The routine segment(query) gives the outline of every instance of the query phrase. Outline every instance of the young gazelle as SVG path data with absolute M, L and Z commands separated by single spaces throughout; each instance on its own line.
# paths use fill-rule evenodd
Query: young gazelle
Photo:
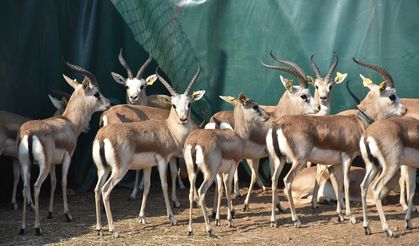
M 241 93 L 237 100 L 233 98 L 222 98 L 226 101 L 234 106 L 234 116 L 235 120 L 234 131 L 227 129 L 197 129 L 190 133 L 185 142 L 184 147 L 184 155 L 187 168 L 190 185 L 189 201 L 190 201 L 189 225 L 188 227 L 189 235 L 192 235 L 192 208 L 193 204 L 196 178 L 198 169 L 203 172 L 204 180 L 198 190 L 198 199 L 205 219 L 206 229 L 210 236 L 214 235 L 209 222 L 205 204 L 205 195 L 207 190 L 217 177 L 218 196 L 217 213 L 216 218 L 218 226 L 219 222 L 219 210 L 223 187 L 222 180 L 224 183 L 228 204 L 228 214 L 229 226 L 233 227 L 232 214 L 233 208 L 231 200 L 231 183 L 237 164 L 243 157 L 245 146 L 249 138 L 253 125 L 257 121 L 268 121 L 269 115 L 252 100 L 251 100 Z
M 131 70 L 125 60 L 122 54 L 122 47 L 121 49 L 118 58 L 121 64 L 127 71 L 127 78 L 126 78 L 119 74 L 114 72 L 111 73 L 114 80 L 121 85 L 125 86 L 126 90 L 126 100 L 127 104 L 140 105 L 153 107 L 165 109 L 170 110 L 171 104 L 166 102 L 170 100 L 161 100 L 161 97 L 167 97 L 164 95 L 146 95 L 146 87 L 152 85 L 156 80 L 154 75 L 150 76 L 146 79 L 142 78 L 146 68 L 152 62 L 152 58 L 150 54 L 146 61 L 139 69 L 135 77 L 134 78 Z M 137 169 L 135 172 L 135 178 L 134 187 L 130 197 L 131 200 L 135 200 L 137 196 L 138 190 L 142 190 L 144 179 L 139 182 L 139 172 Z M 113 117 L 110 118 L 116 120 L 112 121 L 108 121 L 105 123 L 118 123 L 122 121 Z M 153 117 L 153 119 L 159 119 L 163 120 L 167 118 L 168 112 L 167 113 L 167 117 L 164 113 L 162 117 L 157 118 Z M 179 177 L 179 183 L 183 189 L 184 185 Z M 176 168 L 175 160 L 173 160 L 172 168 Z M 161 115 L 160 113 L 155 115 Z
M 93 157 L 98 171 L 98 180 L 95 190 L 96 213 L 97 219 L 97 229 L 99 234 L 102 234 L 102 229 L 100 209 L 100 200 L 102 195 L 106 212 L 109 230 L 114 238 L 119 236 L 114 226 L 110 204 L 110 193 L 117 183 L 122 179 L 129 169 L 137 170 L 144 169 L 144 178 L 145 182 L 143 196 L 139 218 L 141 223 L 145 223 L 144 211 L 150 184 L 150 172 L 152 167 L 157 165 L 159 171 L 164 198 L 168 216 L 172 225 L 177 223 L 168 200 L 166 171 L 167 169 L 167 163 L 172 157 L 181 155 L 184 142 L 187 136 L 194 126 L 190 116 L 191 107 L 191 103 L 201 99 L 206 91 L 199 91 L 191 93 L 192 86 L 197 81 L 199 74 L 199 68 L 183 94 L 177 94 L 175 90 L 161 77 L 155 72 L 159 79 L 171 94 L 171 102 L 172 106 L 170 111 L 169 116 L 166 120 L 150 120 L 139 122 L 110 124 L 101 128 L 98 132 L 93 144 Z M 108 180 L 106 180 L 110 172 L 111 174 Z
M 55 173 L 55 165 L 62 163 L 62 187 L 64 206 L 64 213 L 68 221 L 72 219 L 68 208 L 66 191 L 67 187 L 67 175 L 72 155 L 75 149 L 78 135 L 87 128 L 92 114 L 97 111 L 103 111 L 110 107 L 109 101 L 100 93 L 96 79 L 94 75 L 88 71 L 78 66 L 67 63 L 70 69 L 85 75 L 86 77 L 81 84 L 64 76 L 67 81 L 74 89 L 63 114 L 42 120 L 32 120 L 24 123 L 20 128 L 18 136 L 18 156 L 22 171 L 22 176 L 24 184 L 23 193 L 24 200 L 22 222 L 20 233 L 23 234 L 25 229 L 26 202 L 29 198 L 30 168 L 31 164 L 38 164 L 40 169 L 40 173 L 34 185 L 35 209 L 35 229 L 37 234 L 41 234 L 39 207 L 39 195 L 41 186 L 47 175 Z M 52 207 L 50 207 L 48 212 L 52 212 Z M 52 204 L 52 194 L 50 204 Z
M 266 65 L 267 64 L 262 63 L 263 66 L 267 68 L 289 73 L 295 77 L 299 82 L 299 86 L 293 86 L 292 81 L 280 76 L 281 81 L 286 90 L 278 102 L 277 106 L 260 106 L 271 115 L 271 119 L 278 117 L 282 115 L 309 114 L 315 114 L 320 110 L 320 106 L 311 95 L 308 89 L 308 82 L 307 77 L 301 67 L 294 62 L 278 59 L 270 52 L 273 59 L 290 66 L 291 67 Z M 247 211 L 249 207 L 249 200 L 253 186 L 258 179 L 257 170 L 258 170 L 260 158 L 268 157 L 269 155 L 267 151 L 265 137 L 271 123 L 270 119 L 269 121 L 256 123 L 251 133 L 249 140 L 245 146 L 246 150 L 243 157 L 246 158 L 252 173 L 248 192 L 244 204 L 244 211 Z M 216 118 L 220 120 L 222 124 L 233 126 L 235 123 L 232 111 L 222 111 L 215 114 L 211 119 Z M 236 171 L 235 176 L 235 184 L 234 186 L 236 195 L 239 194 L 238 188 Z M 279 210 L 283 211 L 278 200 L 277 206 Z
M 419 156 L 419 120 L 412 117 L 394 117 L 387 119 L 374 122 L 363 134 L 359 142 L 362 156 L 366 164 L 366 173 L 363 181 L 361 185 L 361 192 L 363 208 L 363 226 L 366 234 L 370 236 L 371 232 L 368 221 L 367 212 L 366 195 L 369 183 L 373 180 L 380 169 L 381 171 L 378 178 L 374 183 L 372 187 L 373 194 L 378 213 L 380 218 L 383 230 L 391 237 L 393 233 L 387 223 L 383 209 L 381 200 L 385 195 L 385 189 L 388 188 L 388 183 L 393 179 L 396 172 L 400 169 L 401 165 L 406 165 L 408 170 L 406 179 L 407 183 L 408 207 L 405 218 L 406 224 L 406 229 L 411 229 L 411 214 L 413 207 L 413 199 L 415 188 L 415 180 L 416 170 L 419 166 L 418 162 Z
M 17 188 L 19 180 L 20 172 L 20 166 L 18 162 L 18 155 L 17 138 L 18 131 L 21 125 L 25 122 L 31 120 L 30 118 L 9 112 L 5 111 L 0 111 L 0 155 L 4 155 L 12 158 L 13 166 L 13 189 L 11 201 L 12 208 L 16 211 L 18 207 L 16 199 Z M 63 113 L 66 106 L 67 100 L 64 96 L 62 100 L 58 99 L 49 95 L 50 100 L 56 108 L 54 115 L 60 115 Z M 32 198 L 29 196 L 28 204 L 33 207 Z M 51 185 L 55 185 L 54 181 L 54 177 L 51 176 Z
M 349 218 L 351 223 L 356 223 L 356 218 L 351 214 L 349 192 L 349 181 L 348 174 L 351 162 L 353 158 L 360 154 L 359 145 L 359 140 L 363 132 L 373 120 L 382 119 L 394 115 L 402 115 L 406 113 L 406 109 L 405 105 L 401 103 L 394 88 L 393 81 L 390 75 L 385 70 L 378 66 L 370 64 L 366 64 L 354 58 L 356 63 L 369 68 L 379 73 L 385 80 L 380 86 L 373 84 L 366 85 L 371 90 L 358 106 L 359 112 L 357 115 L 311 116 L 284 116 L 277 119 L 268 133 L 266 138 L 269 154 L 274 161 L 275 169 L 272 179 L 272 187 L 276 187 L 279 175 L 285 163 L 285 156 L 292 162 L 292 166 L 289 172 L 284 179 L 285 187 L 285 192 L 290 203 L 292 219 L 296 227 L 299 227 L 301 223 L 297 216 L 290 188 L 295 175 L 297 171 L 300 167 L 305 166 L 307 161 L 325 164 L 342 164 L 344 176 L 344 181 L 346 204 L 346 214 Z M 276 192 L 273 188 L 271 225 L 276 227 L 275 210 L 275 202 Z M 344 220 L 341 211 L 341 206 L 337 206 L 337 211 L 340 220 Z M 339 202 L 341 193 L 339 187 L 337 196 Z

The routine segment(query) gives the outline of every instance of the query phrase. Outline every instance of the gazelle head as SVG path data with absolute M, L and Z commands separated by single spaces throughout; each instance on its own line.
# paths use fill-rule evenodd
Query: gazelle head
M 333 80 L 331 77 L 338 63 L 338 55 L 334 52 L 336 58 L 334 62 L 330 66 L 326 76 L 322 76 L 318 67 L 314 61 L 314 53 L 311 57 L 311 65 L 316 75 L 315 79 L 307 75 L 308 82 L 312 84 L 315 88 L 316 92 L 316 99 L 318 99 L 320 103 L 324 104 L 327 103 L 330 97 L 330 93 L 332 89 L 335 84 L 339 84 L 343 82 L 347 76 L 346 72 L 343 74 L 338 72 Z
M 310 92 L 308 88 L 308 84 L 307 77 L 301 67 L 295 63 L 290 61 L 284 60 L 277 58 L 273 55 L 271 50 L 270 53 L 274 60 L 279 62 L 291 66 L 289 67 L 283 66 L 279 66 L 267 65 L 261 61 L 262 65 L 267 68 L 287 72 L 294 76 L 299 82 L 299 86 L 294 86 L 293 81 L 286 78 L 282 76 L 280 76 L 281 81 L 286 90 L 286 91 L 283 97 L 286 96 L 288 101 L 288 107 L 293 108 L 292 112 L 297 112 L 300 114 L 314 114 L 320 111 L 320 107 L 319 103 L 315 101 Z
M 127 78 L 126 78 L 119 74 L 114 72 L 111 73 L 113 78 L 116 82 L 125 86 L 126 90 L 126 94 L 128 99 L 131 104 L 135 104 L 140 98 L 140 93 L 145 92 L 145 88 L 149 85 L 151 85 L 156 81 L 150 80 L 150 76 L 146 79 L 142 78 L 144 72 L 148 65 L 151 63 L 152 59 L 151 54 L 146 61 L 139 69 L 135 77 L 134 78 L 131 70 L 123 57 L 121 48 L 118 58 L 121 64 L 127 71 Z
M 249 122 L 253 123 L 259 121 L 265 121 L 269 120 L 270 117 L 268 113 L 264 110 L 253 100 L 249 98 L 242 93 L 241 92 L 236 100 L 234 97 L 228 96 L 220 96 L 221 99 L 234 106 L 234 115 L 235 119 L 241 119 L 242 121 Z
M 67 105 L 68 101 L 69 100 L 65 97 L 61 97 L 63 98 L 61 100 L 57 98 L 50 95 L 48 95 L 49 98 L 52 103 L 56 109 L 56 113 L 55 111 L 54 116 L 61 115 L 64 111 Z
M 71 110 L 86 111 L 94 112 L 107 110 L 110 106 L 109 100 L 102 95 L 99 89 L 96 78 L 92 73 L 76 65 L 71 64 L 67 62 L 67 66 L 72 70 L 82 74 L 86 77 L 81 84 L 63 74 L 63 76 L 69 85 L 73 87 L 74 91 L 71 96 L 68 102 L 66 110 L 67 112 L 67 109 Z M 72 104 L 74 108 L 68 109 L 68 105 Z
M 197 71 L 194 76 L 191 80 L 183 94 L 178 94 L 170 85 L 167 81 L 158 74 L 158 69 L 157 67 L 155 75 L 158 78 L 171 94 L 171 98 L 163 95 L 157 95 L 158 99 L 165 103 L 168 103 L 172 105 L 171 111 L 173 111 L 176 113 L 179 123 L 187 123 L 190 115 L 191 107 L 191 103 L 192 103 L 201 99 L 205 93 L 205 90 L 201 90 L 197 91 L 191 93 L 191 90 L 194 84 L 197 80 L 200 72 L 200 68 L 199 65 Z
M 371 69 L 377 72 L 381 75 L 384 80 L 380 85 L 375 84 L 369 79 L 360 74 L 360 76 L 363 81 L 363 85 L 370 90 L 364 99 L 360 103 L 358 106 L 358 109 L 370 117 L 374 120 L 384 119 L 393 116 L 400 116 L 404 115 L 407 111 L 406 107 L 400 100 L 394 87 L 393 79 L 387 71 L 380 67 L 376 65 L 372 64 L 367 64 L 358 60 L 354 56 L 353 61 L 360 65 Z

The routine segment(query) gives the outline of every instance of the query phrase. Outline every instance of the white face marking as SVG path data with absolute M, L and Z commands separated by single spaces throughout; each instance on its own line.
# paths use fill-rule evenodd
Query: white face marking
M 178 116 L 178 120 L 181 122 L 179 123 L 186 123 L 190 112 L 191 101 L 190 97 L 184 94 L 176 95 L 171 97 L 172 108 L 173 106 Z
M 321 103 L 326 103 L 329 99 L 329 95 L 332 88 L 335 83 L 336 82 L 332 79 L 328 79 L 322 78 L 320 79 L 316 78 L 314 82 L 315 89 L 319 96 L 319 99 Z
M 140 79 L 135 78 L 131 79 L 127 79 L 125 84 L 126 86 L 126 91 L 128 99 L 129 100 L 131 104 L 135 104 L 140 98 L 140 95 L 143 90 L 145 90 L 146 86 L 147 86 L 146 82 L 144 79 Z

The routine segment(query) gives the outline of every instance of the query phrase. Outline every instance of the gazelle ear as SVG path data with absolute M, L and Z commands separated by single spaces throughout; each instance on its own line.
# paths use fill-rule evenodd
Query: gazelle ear
M 83 89 L 88 89 L 89 88 L 91 83 L 90 84 L 90 80 L 86 77 L 85 77 L 82 82 Z
M 238 99 L 239 102 L 244 105 L 248 102 L 248 99 L 244 93 L 240 92 Z
M 307 79 L 308 83 L 312 84 L 313 86 L 314 84 L 315 79 L 313 77 L 309 76 L 307 76 Z
M 67 83 L 72 87 L 74 88 L 72 89 L 76 89 L 79 84 L 77 81 L 70 78 L 64 74 L 63 75 L 63 76 Z
M 293 92 L 293 81 L 291 80 L 289 80 L 281 75 L 280 74 L 280 79 L 283 85 L 286 89 L 287 90 L 290 92 Z
M 155 103 L 166 104 L 171 105 L 171 97 L 166 95 L 157 95 L 155 100 L 158 101 Z
M 64 107 L 65 108 L 67 106 L 68 102 L 67 97 L 63 96 L 60 102 L 63 108 Z
M 347 75 L 347 73 L 343 73 L 343 74 L 339 72 L 338 73 L 337 71 L 336 76 L 334 80 L 336 84 L 340 84 L 341 83 L 346 79 Z
M 366 77 L 365 77 L 361 74 L 360 73 L 361 80 L 362 78 L 363 86 L 365 87 L 369 87 L 367 88 L 371 89 L 371 85 L 373 85 L 373 84 L 372 80 Z
M 60 109 L 64 107 L 63 106 L 60 101 L 61 100 L 59 100 L 56 98 L 48 94 L 48 96 L 50 100 L 56 109 Z
M 234 97 L 230 96 L 219 96 L 219 98 L 220 98 L 226 102 L 234 106 L 235 105 L 237 101 Z
M 124 77 L 117 73 L 113 72 L 111 72 L 111 74 L 113 78 L 116 82 L 120 84 L 125 85 L 126 79 Z
M 384 81 L 379 84 L 379 89 L 380 93 L 384 91 L 386 88 L 386 81 Z
M 200 100 L 204 95 L 206 91 L 204 90 L 200 90 L 198 91 L 194 91 L 191 96 L 191 100 L 194 101 L 192 102 Z
M 153 74 L 149 76 L 146 78 L 146 84 L 149 85 L 153 85 L 156 80 L 157 82 L 157 78 L 156 74 Z

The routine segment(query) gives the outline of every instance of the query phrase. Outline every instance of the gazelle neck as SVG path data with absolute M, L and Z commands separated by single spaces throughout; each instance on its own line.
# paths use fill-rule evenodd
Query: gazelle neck
M 318 94 L 318 90 L 315 90 L 314 97 L 315 101 L 319 103 L 320 107 L 320 111 L 315 115 L 330 115 L 331 113 L 331 103 L 330 101 L 331 93 L 329 93 L 329 99 L 325 102 L 321 102 L 319 92 Z
M 289 93 L 287 92 L 286 91 L 280 99 L 276 107 L 276 109 L 274 112 L 274 116 L 275 118 L 280 116 L 283 115 L 289 115 L 296 114 L 295 111 L 295 107 L 294 107 L 292 102 L 291 102 Z
M 90 106 L 84 99 L 84 95 L 77 95 L 82 92 L 76 90 L 71 96 L 64 112 L 62 116 L 66 118 L 74 124 L 75 128 L 77 134 L 80 134 L 84 130 L 89 128 L 89 123 L 91 116 L 94 112 L 94 105 Z
M 243 140 L 241 141 L 247 141 L 249 138 L 254 122 L 245 119 L 243 112 L 239 105 L 237 105 L 234 109 L 233 113 L 234 115 L 234 130 L 237 135 Z

